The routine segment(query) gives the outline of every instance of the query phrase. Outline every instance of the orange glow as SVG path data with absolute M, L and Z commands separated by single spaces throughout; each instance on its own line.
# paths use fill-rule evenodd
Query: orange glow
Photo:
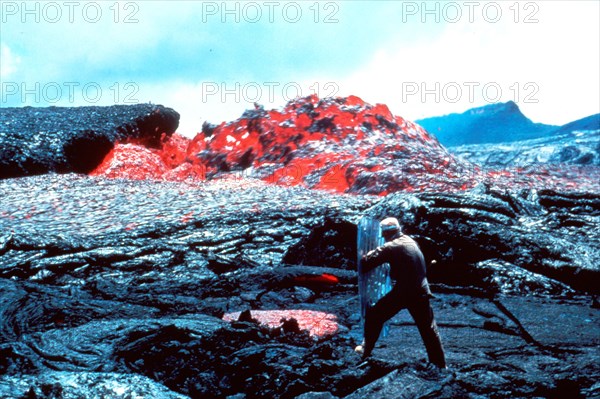
M 561 165 L 494 171 L 484 171 L 478 166 L 459 160 L 442 147 L 436 138 L 417 125 L 398 116 L 394 116 L 385 104 L 370 105 L 357 97 L 319 99 L 315 94 L 288 102 L 281 110 L 265 110 L 259 107 L 248 111 L 239 119 L 216 126 L 208 133 L 199 133 L 191 140 L 177 134 L 163 139 L 161 149 L 147 148 L 138 142 L 117 143 L 114 148 L 91 174 L 111 178 L 146 179 L 176 181 L 201 181 L 249 170 L 252 178 L 260 179 L 266 183 L 288 186 L 302 186 L 342 193 L 354 193 L 384 195 L 399 191 L 411 192 L 430 191 L 458 191 L 471 189 L 480 183 L 491 183 L 499 187 L 514 188 L 532 187 L 569 189 L 595 192 L 600 191 L 600 185 L 582 168 Z
M 282 326 L 284 320 L 295 319 L 298 323 L 300 329 L 308 331 L 311 336 L 316 337 L 322 337 L 335 334 L 339 328 L 336 316 L 332 314 L 318 311 L 306 310 L 251 310 L 251 317 L 257 320 L 258 322 L 271 328 L 277 328 Z M 223 320 L 231 322 L 239 320 L 240 312 L 227 313 L 223 316 Z

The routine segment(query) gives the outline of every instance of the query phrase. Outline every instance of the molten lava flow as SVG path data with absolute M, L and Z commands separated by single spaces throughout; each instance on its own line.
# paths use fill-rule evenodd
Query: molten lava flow
M 313 95 L 291 101 L 281 110 L 267 110 L 259 106 L 247 111 L 237 120 L 215 126 L 205 124 L 201 133 L 191 140 L 176 134 L 162 140 L 162 146 L 156 149 L 133 143 L 118 143 L 92 174 L 110 177 L 180 181 L 187 180 L 198 181 L 238 174 L 278 185 L 301 186 L 344 193 L 385 195 L 397 191 L 454 191 L 470 189 L 482 182 L 512 187 L 559 187 L 563 189 L 599 191 L 598 184 L 591 181 L 589 172 L 577 167 L 567 170 L 561 165 L 522 171 L 518 170 L 485 172 L 476 166 L 453 156 L 431 135 L 419 126 L 391 113 L 388 107 L 382 104 L 371 105 L 356 97 L 320 99 Z M 598 174 L 597 167 L 590 175 Z
M 335 334 L 338 330 L 337 317 L 332 314 L 323 312 L 308 310 L 251 310 L 251 317 L 257 320 L 258 322 L 271 328 L 278 328 L 282 326 L 284 320 L 295 319 L 298 323 L 299 329 L 308 331 L 311 336 L 318 337 L 322 337 Z M 228 313 L 223 316 L 223 320 L 232 322 L 237 320 L 240 316 L 240 312 Z
M 333 286 L 339 283 L 338 277 L 334 275 L 326 273 L 323 273 L 319 275 L 303 275 L 294 277 L 293 281 L 300 285 L 307 286 L 307 283 L 310 288 L 327 287 Z
M 135 180 L 154 179 L 160 179 L 167 170 L 166 166 L 160 155 L 154 151 L 140 145 L 130 144 L 117 144 L 96 169 L 89 174 L 96 175 L 112 178 L 126 178 Z
M 148 148 L 142 144 L 133 142 L 123 143 L 117 143 L 100 164 L 90 175 L 139 180 L 149 179 L 156 180 L 183 181 L 188 179 L 201 180 L 206 179 L 206 170 L 204 166 L 198 163 L 189 162 L 187 158 L 187 151 L 191 141 L 183 136 L 175 134 L 167 138 L 163 137 L 160 148 Z
M 405 189 L 412 189 L 420 183 L 431 182 L 424 187 L 460 187 L 445 175 L 450 172 L 458 176 L 465 166 L 454 158 L 432 137 L 420 127 L 392 114 L 386 105 L 378 104 L 374 106 L 366 103 L 357 97 L 320 99 L 315 95 L 291 101 L 281 110 L 266 111 L 261 106 L 245 112 L 238 120 L 212 127 L 207 126 L 191 141 L 175 135 L 164 141 L 162 148 L 158 150 L 137 149 L 130 144 L 119 144 L 94 173 L 113 177 L 154 178 L 169 180 L 200 179 L 234 171 L 250 170 L 252 176 L 271 183 L 286 185 L 300 185 L 329 191 L 380 194 Z M 136 170 L 143 158 L 152 164 L 151 170 Z M 131 162 L 126 161 L 127 153 L 131 154 Z

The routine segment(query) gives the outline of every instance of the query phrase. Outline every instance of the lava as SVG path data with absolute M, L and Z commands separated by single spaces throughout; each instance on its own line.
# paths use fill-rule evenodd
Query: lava
M 446 191 L 461 191 L 470 189 L 482 182 L 507 187 L 552 187 L 571 190 L 600 191 L 600 186 L 589 177 L 598 174 L 597 168 L 591 171 L 581 167 L 564 168 L 559 165 L 524 171 L 519 169 L 509 170 L 486 171 L 475 165 L 457 158 L 446 150 L 435 137 L 419 126 L 398 116 L 394 116 L 385 104 L 370 105 L 357 97 L 319 99 L 313 95 L 291 101 L 281 110 L 266 110 L 257 104 L 253 110 L 248 110 L 237 120 L 216 125 L 204 124 L 202 131 L 191 140 L 177 134 L 162 137 L 160 145 L 153 149 L 131 142 L 119 142 L 91 174 L 113 178 L 144 179 L 174 181 L 199 181 L 218 179 L 235 174 L 273 184 L 289 186 L 301 186 L 341 193 L 385 195 L 393 192 Z
M 314 95 L 290 101 L 282 110 L 266 110 L 259 106 L 244 113 L 238 120 L 216 126 L 205 125 L 202 131 L 192 141 L 176 134 L 163 139 L 161 148 L 147 148 L 131 143 L 118 143 L 91 174 L 115 178 L 172 180 L 203 179 L 217 177 L 229 172 L 250 171 L 249 175 L 271 183 L 286 185 L 300 185 L 312 188 L 341 192 L 380 194 L 418 186 L 415 181 L 407 184 L 384 178 L 370 178 L 375 174 L 401 174 L 405 169 L 413 175 L 409 180 L 431 181 L 434 187 L 444 180 L 443 185 L 456 185 L 444 176 L 449 170 L 457 174 L 467 167 L 449 154 L 436 140 L 420 127 L 399 117 L 393 116 L 388 107 L 382 104 L 370 105 L 357 97 L 320 99 Z
M 295 284 L 304 285 L 309 284 L 312 288 L 321 286 L 331 286 L 335 285 L 339 283 L 339 279 L 334 275 L 326 273 L 323 273 L 319 275 L 308 275 L 298 276 L 293 279 Z
M 319 311 L 303 310 L 251 310 L 251 317 L 255 319 L 260 323 L 272 328 L 278 328 L 282 327 L 284 320 L 296 319 L 299 329 L 308 331 L 311 336 L 316 337 L 322 337 L 335 334 L 339 327 L 337 323 L 335 315 Z M 228 313 L 223 316 L 223 320 L 232 322 L 239 319 L 241 312 Z

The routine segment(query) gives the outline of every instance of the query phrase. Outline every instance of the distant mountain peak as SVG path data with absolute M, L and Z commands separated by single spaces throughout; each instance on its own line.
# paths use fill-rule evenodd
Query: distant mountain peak
M 522 113 L 518 105 L 513 100 L 502 103 L 496 103 L 470 109 L 462 113 L 457 113 L 418 120 L 416 122 L 428 131 L 435 134 L 440 142 L 447 146 L 455 146 L 469 144 L 496 143 L 508 141 L 524 140 L 542 137 L 558 127 L 556 126 L 534 123 Z
M 501 114 L 512 115 L 523 118 L 528 119 L 521 111 L 519 107 L 513 100 L 503 103 L 502 102 L 484 105 L 484 106 L 473 108 L 466 111 L 461 114 L 457 113 L 451 114 L 449 115 L 480 115 L 478 116 L 486 115 L 488 116 Z

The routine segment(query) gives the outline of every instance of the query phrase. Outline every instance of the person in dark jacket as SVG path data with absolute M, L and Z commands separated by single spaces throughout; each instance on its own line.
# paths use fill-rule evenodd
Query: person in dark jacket
M 426 266 L 423 254 L 415 241 L 402 233 L 398 220 L 394 218 L 386 218 L 380 223 L 386 243 L 363 256 L 362 263 L 364 272 L 371 270 L 384 263 L 390 263 L 390 277 L 395 282 L 391 291 L 383 297 L 373 306 L 367 309 L 364 324 L 364 342 L 355 349 L 359 353 L 365 358 L 370 355 L 381 332 L 384 323 L 404 308 L 408 309 L 417 326 L 426 348 L 429 360 L 433 364 L 440 368 L 446 368 L 445 355 L 430 303 L 431 293 L 426 276 Z

